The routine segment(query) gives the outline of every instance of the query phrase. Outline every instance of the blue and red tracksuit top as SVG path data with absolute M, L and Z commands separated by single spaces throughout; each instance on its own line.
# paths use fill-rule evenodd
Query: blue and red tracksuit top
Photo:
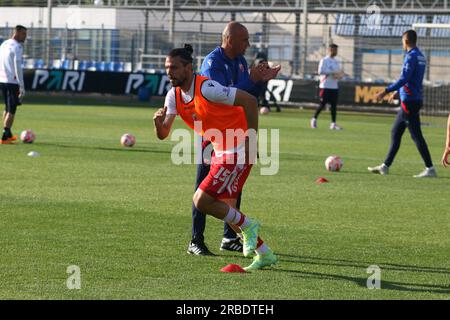
M 400 98 L 401 102 L 422 101 L 423 99 L 423 85 L 422 85 L 426 67 L 426 59 L 419 49 L 416 47 L 406 52 L 404 59 L 402 71 L 400 77 L 397 81 L 386 88 L 386 92 L 391 92 L 399 90 Z

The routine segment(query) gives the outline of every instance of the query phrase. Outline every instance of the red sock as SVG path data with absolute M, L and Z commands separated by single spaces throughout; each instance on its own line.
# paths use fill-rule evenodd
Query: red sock
M 257 249 L 264 244 L 264 242 L 258 235 L 258 239 L 256 249 Z

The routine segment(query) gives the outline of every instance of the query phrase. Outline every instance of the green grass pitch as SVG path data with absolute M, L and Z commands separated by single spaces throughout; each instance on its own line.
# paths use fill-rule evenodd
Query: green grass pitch
M 408 133 L 404 137 L 402 146 L 389 176 L 378 176 L 367 173 L 367 166 L 381 164 L 388 148 L 393 117 L 340 112 L 338 121 L 346 129 L 338 132 L 328 130 L 329 113 L 324 112 L 319 119 L 317 131 L 309 128 L 310 111 L 289 110 L 260 117 L 260 128 L 280 128 L 279 174 L 272 176 L 260 176 L 260 164 L 254 167 L 244 189 L 242 211 L 262 221 L 262 236 L 279 257 L 279 264 L 272 269 L 248 274 L 224 274 L 219 270 L 229 262 L 247 266 L 252 261 L 237 254 L 219 252 L 223 224 L 211 217 L 207 218 L 206 242 L 217 257 L 197 257 L 186 254 L 191 228 L 191 202 L 195 177 L 195 165 L 172 165 L 170 154 L 175 142 L 156 140 L 152 124 L 153 108 L 116 106 L 27 104 L 18 109 L 14 132 L 32 128 L 38 137 L 35 144 L 0 145 L 1 176 L 0 201 L 0 299 L 450 299 L 450 170 L 443 169 L 439 162 L 444 143 L 445 119 L 433 119 L 437 125 L 423 127 L 440 178 L 416 181 L 412 176 L 423 170 L 423 163 Z M 81 290 L 68 290 L 66 268 L 71 265 L 79 266 L 81 274 Z M 381 270 L 381 290 L 370 290 L 366 287 L 369 265 L 377 265 Z M 344 160 L 343 172 L 331 173 L 324 170 L 324 159 L 331 154 L 339 154 Z M 122 148 L 118 141 L 124 132 L 133 133 L 138 140 L 134 148 Z M 318 185 L 314 181 L 321 176 L 328 178 L 330 183 Z M 32 149 L 42 155 L 37 158 L 26 157 Z M 188 128 L 178 119 L 175 127 Z

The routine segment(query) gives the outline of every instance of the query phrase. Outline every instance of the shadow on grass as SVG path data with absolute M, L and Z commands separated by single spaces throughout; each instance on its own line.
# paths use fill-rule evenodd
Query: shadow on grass
M 283 259 L 283 261 L 289 262 L 309 264 L 318 265 L 339 266 L 343 266 L 359 268 L 367 268 L 370 264 L 350 260 L 342 259 L 325 258 L 306 256 L 299 256 L 280 253 L 276 254 L 281 257 L 294 258 L 299 260 L 293 260 Z M 446 274 L 450 275 L 450 268 L 443 268 L 427 267 L 404 265 L 388 263 L 378 263 L 377 265 L 381 268 L 386 270 L 414 272 L 429 273 Z
M 325 258 L 306 256 L 299 256 L 277 253 L 280 258 L 280 262 L 290 262 L 298 264 L 346 267 L 351 267 L 365 269 L 371 264 L 342 259 Z M 441 294 L 450 294 L 450 285 L 435 285 L 419 283 L 406 283 L 382 280 L 381 283 L 381 288 L 390 290 L 416 292 L 425 292 Z M 348 281 L 353 282 L 358 285 L 365 288 L 367 287 L 367 278 L 362 278 L 347 276 L 339 274 L 331 274 L 305 271 L 282 269 L 275 268 L 274 271 L 298 274 L 296 275 L 303 278 L 311 278 Z M 388 263 L 379 263 L 380 270 L 387 270 L 424 273 L 441 274 L 446 274 L 450 275 L 450 269 L 396 264 Z
M 110 151 L 131 152 L 156 153 L 167 154 L 171 154 L 171 151 L 163 150 L 141 149 L 134 148 L 116 147 L 110 147 L 90 146 L 68 145 L 61 144 L 55 143 L 47 143 L 43 142 L 45 143 L 39 143 L 39 145 L 48 146 L 52 146 L 60 148 L 77 149 L 87 150 L 85 149 L 93 150 Z
M 381 289 L 385 289 L 398 291 L 417 292 L 422 292 L 440 294 L 450 294 L 450 286 L 432 285 L 428 284 L 412 283 L 407 283 L 388 281 L 381 279 Z M 271 270 L 277 272 L 293 273 L 297 275 L 297 277 L 309 279 L 313 278 L 314 279 L 325 280 L 323 279 L 332 280 L 340 280 L 345 281 L 352 282 L 363 288 L 367 288 L 367 278 L 362 278 L 354 277 L 337 274 L 331 274 L 314 272 L 293 270 L 281 269 L 275 268 Z

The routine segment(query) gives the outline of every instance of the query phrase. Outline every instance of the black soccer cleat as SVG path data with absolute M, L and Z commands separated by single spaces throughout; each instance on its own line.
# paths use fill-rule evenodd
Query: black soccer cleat
M 240 240 L 240 238 L 230 239 L 223 238 L 220 248 L 221 251 L 227 250 L 228 251 L 241 252 L 242 254 L 243 250 L 243 246 Z
M 204 242 L 199 243 L 195 243 L 191 241 L 189 244 L 188 248 L 187 253 L 196 255 L 213 256 L 215 255 L 211 252 L 209 250 L 205 244 Z

